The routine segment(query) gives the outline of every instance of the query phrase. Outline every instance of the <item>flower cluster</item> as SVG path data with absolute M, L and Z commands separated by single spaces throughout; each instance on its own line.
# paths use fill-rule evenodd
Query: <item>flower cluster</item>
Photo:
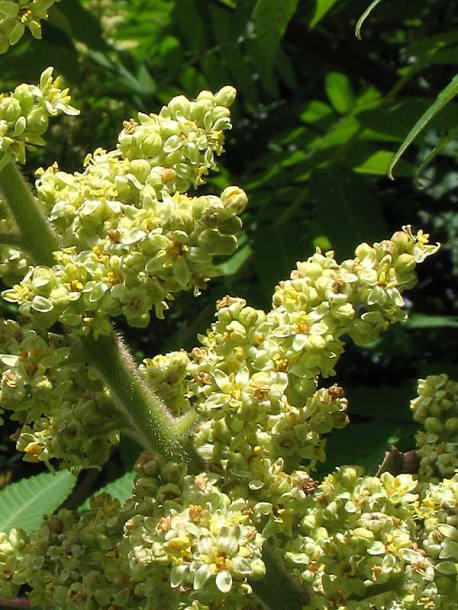
M 319 251 L 305 262 L 299 263 L 289 280 L 280 283 L 273 297 L 273 309 L 268 313 L 248 307 L 243 299 L 226 297 L 217 304 L 217 320 L 202 341 L 202 347 L 195 348 L 188 358 L 183 352 L 145 362 L 146 373 L 163 388 L 168 376 L 178 382 L 184 410 L 188 404 L 194 406 L 202 417 L 195 434 L 195 443 L 207 465 L 250 481 L 253 488 L 260 489 L 271 479 L 270 470 L 280 459 L 289 474 L 301 464 L 312 470 L 318 460 L 325 460 L 323 435 L 346 424 L 344 392 L 338 385 L 318 389 L 319 376 L 326 377 L 334 374 L 334 367 L 344 348 L 345 334 L 359 343 L 373 341 L 388 324 L 404 318 L 402 290 L 415 282 L 415 265 L 438 248 L 427 244 L 427 238 L 421 232 L 414 236 L 408 227 L 388 240 L 371 246 L 364 244 L 358 247 L 355 258 L 338 264 L 331 253 L 323 254 Z M 188 380 L 183 376 L 186 365 Z
M 108 391 L 94 370 L 89 369 L 80 361 L 71 356 L 71 351 L 77 348 L 68 337 L 33 329 L 29 325 L 10 320 L 0 320 L 0 342 L 4 353 L 0 355 L 0 396 L 1 412 L 9 410 L 11 419 L 18 422 L 19 427 L 14 437 L 19 451 L 23 452 L 25 461 L 44 461 L 48 463 L 53 457 L 61 460 L 62 465 L 75 470 L 88 467 L 99 467 L 106 462 L 113 446 L 118 443 L 122 421 Z
M 61 89 L 59 78 L 52 79 L 53 68 L 48 68 L 41 75 L 39 85 L 20 84 L 11 94 L 0 94 L 0 168 L 4 166 L 11 156 L 21 163 L 25 163 L 25 155 L 26 149 L 32 149 L 45 144 L 42 136 L 48 128 L 49 117 L 63 113 L 74 116 L 80 112 L 68 103 L 71 99 L 68 93 L 68 89 Z M 11 2 L 1 2 L 0 7 L 0 14 L 3 6 L 15 4 Z
M 421 423 L 423 428 L 416 436 L 417 453 L 420 458 L 420 477 L 425 480 L 448 478 L 452 477 L 458 465 L 458 382 L 450 380 L 446 374 L 429 376 L 418 383 L 418 397 L 411 401 L 411 407 L 415 420 Z
M 32 267 L 19 283 L 3 293 L 5 299 L 19 304 L 19 312 L 33 319 L 39 327 L 49 327 L 58 320 L 87 334 L 93 330 L 95 335 L 110 332 L 109 316 L 124 315 L 130 325 L 141 327 L 148 325 L 151 309 L 161 318 L 175 292 L 193 289 L 196 294 L 219 272 L 213 260 L 215 256 L 231 254 L 236 248 L 235 234 L 241 227 L 239 216 L 247 202 L 246 194 L 237 187 L 227 187 L 220 196 L 208 195 L 190 197 L 183 192 L 190 187 L 200 185 L 209 169 L 216 169 L 215 156 L 223 151 L 223 130 L 230 128 L 229 107 L 236 92 L 229 86 L 216 93 L 202 92 L 194 103 L 181 96 L 173 99 L 158 115 L 139 115 L 138 121 L 127 122 L 119 137 L 118 150 L 109 152 L 99 150 L 86 158 L 86 170 L 82 173 L 68 174 L 53 166 L 41 174 L 36 184 L 39 203 L 62 243 L 62 250 L 55 253 L 56 264 L 52 267 Z M 17 251 L 11 250 L 12 259 L 3 263 L 6 268 L 18 268 Z
M 205 475 L 189 476 L 184 466 L 144 453 L 136 464 L 137 475 L 132 498 L 122 507 L 106 493 L 92 498 L 90 508 L 83 516 L 63 508 L 57 515 L 45 518 L 43 525 L 28 537 L 19 531 L 0 541 L 0 583 L 0 594 L 11 596 L 21 583 L 30 586 L 30 604 L 45 607 L 49 605 L 67 610 L 77 607 L 86 610 L 123 608 L 136 610 L 140 607 L 203 610 L 209 602 L 223 605 L 228 597 L 231 601 L 230 608 L 250 608 L 250 580 L 263 578 L 265 569 L 261 556 L 263 539 L 250 521 L 250 512 L 244 500 L 231 501 Z M 3 585 L 2 579 L 9 576 L 8 568 L 14 564 L 14 577 L 10 585 Z
M 11 45 L 15 45 L 22 37 L 27 26 L 34 38 L 40 39 L 42 34 L 40 20 L 48 17 L 48 9 L 56 2 L 61 0 L 13 0 L 0 2 L 0 54 L 6 53 Z
M 45 517 L 42 527 L 27 536 L 18 528 L 0 536 L 0 596 L 13 597 L 21 585 L 28 585 L 31 604 L 43 607 L 51 606 L 71 610 L 76 607 L 86 610 L 124 608 L 128 610 L 162 607 L 174 610 L 206 610 L 213 607 L 242 610 L 259 608 L 250 583 L 265 576 L 262 554 L 265 536 L 259 533 L 267 503 L 228 496 L 220 491 L 216 475 L 188 475 L 185 466 L 145 452 L 138 459 L 133 495 L 123 506 L 107 494 L 92 497 L 89 510 L 81 514 L 62 508 L 55 516 Z M 411 475 L 394 476 L 386 472 L 379 477 L 363 476 L 361 468 L 345 466 L 326 477 L 322 483 L 305 491 L 305 479 L 297 476 L 284 479 L 283 494 L 271 508 L 274 515 L 295 504 L 296 522 L 291 530 L 275 534 L 276 546 L 283 555 L 289 570 L 304 586 L 304 610 L 415 610 L 420 607 L 442 610 L 455 610 L 458 585 L 456 568 L 458 564 L 457 537 L 458 476 L 423 489 Z
M 14 597 L 17 593 L 19 587 L 15 581 L 17 572 L 21 563 L 23 549 L 27 541 L 25 532 L 19 528 L 12 528 L 8 534 L 0 531 L 0 597 L 9 599 Z
M 126 517 L 119 503 L 105 493 L 91 499 L 90 510 L 80 517 L 76 512 L 65 509 L 60 510 L 56 515 L 45 517 L 42 526 L 27 537 L 20 548 L 18 554 L 19 564 L 16 569 L 13 580 L 17 590 L 20 585 L 27 584 L 30 590 L 29 596 L 32 605 L 43 607 L 52 606 L 64 609 L 79 608 L 90 610 L 105 608 L 138 608 L 139 599 L 135 595 L 129 579 L 127 559 L 118 551 L 117 546 L 123 535 L 123 530 Z
M 402 292 L 416 283 L 415 266 L 437 250 L 421 231 L 415 235 L 408 226 L 381 243 L 359 245 L 354 257 L 339 264 L 332 253 L 315 252 L 276 287 L 271 311 L 255 310 L 239 298 L 225 297 L 217 303 L 216 321 L 190 354 L 181 351 L 145 360 L 138 372 L 113 335 L 110 316 L 124 315 L 131 326 L 146 326 L 152 310 L 160 318 L 178 290 L 200 291 L 218 271 L 213 257 L 233 252 L 247 196 L 239 187 L 229 186 L 219 195 L 190 196 L 185 192 L 200 185 L 222 151 L 235 89 L 226 86 L 215 94 L 204 91 L 193 102 L 178 95 L 158 113 L 126 120 L 115 151 L 98 150 L 87 157 L 82 173 L 66 174 L 55 165 L 40 172 L 37 182 L 37 208 L 51 223 L 42 264 L 32 265 L 22 251 L 26 235 L 13 235 L 1 253 L 0 268 L 5 282 L 20 277 L 2 296 L 19 307 L 19 321 L 0 321 L 0 405 L 20 426 L 14 439 L 29 461 L 57 459 L 69 469 L 102 465 L 123 429 L 145 425 L 146 445 L 156 442 L 163 450 L 182 441 L 193 469 L 148 451 L 138 459 L 132 497 L 123 505 L 106 493 L 92 498 L 88 511 L 61 510 L 28 536 L 18 529 L 0 535 L 0 595 L 11 597 L 25 584 L 32 604 L 68 610 L 167 608 L 174 610 L 253 610 L 259 606 L 256 581 L 266 576 L 266 563 L 280 558 L 305 590 L 303 606 L 311 610 L 413 610 L 418 607 L 456 610 L 457 551 L 456 508 L 458 504 L 456 480 L 420 485 L 410 475 L 365 477 L 357 467 L 342 467 L 318 485 L 310 473 L 324 458 L 328 432 L 346 426 L 346 398 L 337 383 L 324 388 L 321 380 L 331 377 L 348 338 L 361 345 L 373 341 L 391 324 L 405 318 Z M 455 386 L 444 377 L 425 381 L 413 410 L 426 427 L 422 472 L 448 473 L 449 462 L 431 461 L 429 448 L 453 450 Z M 46 116 L 73 109 L 47 70 L 38 88 L 30 89 L 30 112 L 46 108 Z M 11 153 L 21 160 L 27 145 L 41 143 L 27 135 L 28 115 L 22 107 L 20 116 L 10 112 L 3 141 L 6 164 Z M 171 407 L 167 414 L 146 387 L 151 383 Z M 3 100 L 6 113 L 15 106 L 16 92 Z M 14 195 L 5 194 L 5 202 L 14 211 Z M 2 223 L 8 229 L 12 220 L 5 214 Z M 449 416 L 444 424 L 438 415 L 443 410 Z M 175 423 L 179 434 L 167 433 Z
M 306 610 L 329 610 L 333 608 L 356 610 L 375 608 L 406 609 L 413 610 L 419 607 L 439 608 L 444 606 L 432 605 L 437 595 L 433 563 L 417 545 L 419 533 L 416 511 L 418 501 L 417 482 L 409 475 L 394 476 L 385 472 L 379 477 L 362 476 L 362 469 L 347 466 L 339 469 L 325 479 L 302 512 L 299 534 L 286 545 L 285 557 L 292 568 L 310 588 L 311 597 Z
M 452 478 L 443 480 L 436 485 L 429 485 L 421 504 L 420 516 L 423 520 L 423 529 L 421 538 L 424 551 L 434 564 L 434 582 L 443 603 L 442 607 L 452 610 L 457 607 L 458 591 L 458 474 Z
M 230 592 L 231 597 L 243 601 L 252 590 L 248 580 L 262 578 L 266 572 L 261 557 L 263 539 L 251 522 L 249 506 L 245 500 L 239 498 L 232 500 L 220 491 L 213 481 L 205 474 L 194 476 L 186 475 L 185 467 L 171 462 L 166 463 L 145 452 L 137 467 L 139 474 L 134 495 L 137 502 L 135 514 L 126 524 L 125 528 L 133 577 L 141 584 L 142 593 L 147 597 L 160 594 L 169 595 L 175 591 L 177 601 L 182 600 L 183 607 L 191 607 L 191 602 L 198 602 L 206 606 L 210 602 L 219 605 Z M 160 597 L 154 607 L 176 607 L 166 603 L 160 604 Z M 161 592 L 160 582 L 167 582 L 167 592 Z

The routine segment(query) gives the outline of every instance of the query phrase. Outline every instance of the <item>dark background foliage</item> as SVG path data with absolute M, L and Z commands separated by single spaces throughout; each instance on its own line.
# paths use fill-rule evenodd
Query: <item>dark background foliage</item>
M 136 333 L 117 321 L 138 358 L 196 344 L 196 335 L 211 325 L 216 300 L 227 294 L 243 296 L 251 305 L 268 309 L 275 284 L 289 275 L 297 260 L 304 259 L 318 247 L 335 250 L 337 259 L 349 257 L 360 242 L 384 239 L 406 223 L 426 230 L 443 248 L 421 268 L 419 285 L 408 294 L 409 322 L 395 326 L 377 342 L 363 349 L 349 345 L 339 364 L 336 381 L 346 389 L 352 425 L 330 437 L 328 470 L 338 463 L 360 463 L 373 473 L 392 442 L 404 451 L 413 447 L 415 430 L 408 401 L 415 396 L 417 378 L 442 371 L 458 377 L 458 328 L 457 307 L 458 238 L 456 142 L 450 141 L 416 180 L 415 171 L 436 144 L 458 124 L 457 102 L 451 101 L 432 121 L 396 167 L 394 183 L 386 175 L 395 152 L 415 122 L 454 76 L 458 59 L 457 0 L 383 0 L 363 23 L 362 40 L 355 38 L 355 25 L 367 6 L 366 0 L 282 0 L 78 0 L 63 0 L 52 8 L 41 43 L 26 37 L 2 59 L 1 90 L 7 90 L 24 81 L 35 82 L 45 66 L 52 65 L 64 76 L 82 116 L 63 119 L 50 129 L 47 148 L 30 155 L 27 170 L 32 179 L 34 168 L 57 161 L 64 170 L 79 170 L 86 153 L 98 147 L 113 148 L 123 121 L 139 111 L 156 111 L 175 94 L 194 96 L 202 89 L 215 90 L 227 83 L 237 86 L 238 96 L 233 112 L 233 123 L 220 173 L 210 178 L 205 188 L 213 192 L 235 183 L 247 191 L 250 201 L 238 252 L 220 264 L 224 274 L 197 300 L 187 293 L 178 299 L 165 321 L 153 321 L 148 329 Z M 1 449 L 5 471 L 18 466 L 5 432 Z

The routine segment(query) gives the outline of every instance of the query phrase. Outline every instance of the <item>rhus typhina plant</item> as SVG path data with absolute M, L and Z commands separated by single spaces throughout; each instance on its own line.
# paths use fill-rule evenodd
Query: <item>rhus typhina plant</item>
M 77 511 L 61 508 L 30 529 L 10 521 L 0 536 L 0 597 L 14 605 L 20 595 L 33 607 L 61 610 L 136 609 L 206 610 L 223 609 L 395 610 L 424 608 L 457 609 L 458 477 L 453 470 L 457 452 L 458 385 L 443 375 L 422 380 L 411 409 L 425 430 L 418 435 L 419 475 L 384 473 L 366 476 L 360 467 L 343 465 L 321 481 L 313 477 L 317 463 L 325 461 L 327 434 L 347 425 L 345 390 L 329 381 L 348 340 L 362 346 L 375 340 L 389 325 L 405 319 L 403 292 L 416 284 L 416 265 L 438 249 L 424 234 L 405 227 L 381 243 L 358 245 L 354 257 L 339 264 L 331 252 L 316 251 L 275 288 L 270 312 L 254 309 L 241 298 L 227 296 L 217 303 L 216 320 L 194 349 L 146 358 L 138 367 L 113 328 L 113 319 L 122 315 L 130 326 L 145 327 L 152 318 L 164 318 L 176 292 L 192 290 L 197 295 L 218 272 L 216 257 L 233 253 L 247 197 L 239 187 L 227 187 L 219 196 L 186 194 L 201 185 L 222 151 L 236 90 L 227 85 L 216 93 L 202 91 L 195 101 L 176 96 L 160 112 L 125 121 L 116 150 L 88 153 L 82 171 L 70 175 L 55 165 L 39 171 L 33 191 L 17 168 L 29 149 L 42 144 L 49 118 L 61 112 L 75 114 L 69 95 L 47 68 L 36 86 L 24 84 L 0 98 L 1 274 L 5 285 L 2 299 L 17 306 L 17 317 L 0 321 L 1 411 L 18 424 L 14 439 L 26 462 L 44 461 L 53 472 L 64 468 L 75 474 L 86 468 L 103 466 L 122 434 L 132 435 L 145 450 L 137 458 L 132 495 L 124 502 L 105 492 L 94 496 Z M 10 17 L 24 23 L 25 9 L 38 3 L 19 2 L 21 12 Z M 0 491 L 0 504 L 10 490 Z

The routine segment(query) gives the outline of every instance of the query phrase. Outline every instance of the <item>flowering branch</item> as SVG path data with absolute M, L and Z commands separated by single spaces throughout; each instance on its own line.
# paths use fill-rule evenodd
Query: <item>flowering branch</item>
M 417 283 L 416 266 L 439 248 L 408 226 L 381 243 L 358 245 L 354 257 L 339 264 L 332 253 L 318 250 L 276 287 L 270 311 L 255 310 L 239 298 L 227 296 L 217 303 L 216 321 L 189 355 L 182 350 L 145 360 L 138 368 L 112 327 L 112 317 L 123 315 L 131 326 L 146 327 L 152 316 L 163 317 L 177 291 L 192 290 L 197 295 L 218 271 L 213 257 L 233 253 L 247 197 L 239 187 L 229 186 L 219 195 L 188 196 L 185 191 L 202 183 L 223 150 L 224 131 L 230 128 L 229 107 L 236 93 L 232 87 L 200 94 L 193 102 L 179 95 L 158 113 L 125 121 L 116 150 L 88 155 L 82 173 L 66 174 L 55 165 L 39 173 L 35 197 L 15 165 L 29 148 L 40 144 L 49 117 L 61 112 L 75 113 L 68 95 L 46 70 L 38 87 L 23 85 L 0 100 L 0 189 L 9 214 L 2 222 L 15 238 L 2 243 L 3 298 L 18 305 L 22 320 L 0 320 L 1 409 L 21 424 L 15 436 L 18 448 L 29 462 L 57 460 L 72 471 L 104 464 L 123 431 L 133 435 L 146 450 L 137 460 L 133 495 L 123 504 L 106 493 L 94 496 L 84 514 L 63 508 L 28 535 L 18 527 L 0 534 L 0 596 L 14 600 L 21 585 L 27 586 L 31 605 L 63 609 L 165 607 L 174 610 L 204 610 L 215 607 L 253 610 L 261 604 L 280 610 L 383 607 L 407 610 L 442 599 L 444 608 L 451 607 L 455 583 L 457 478 L 438 480 L 449 472 L 456 445 L 456 417 L 444 424 L 439 417 L 442 410 L 454 415 L 456 386 L 443 377 L 423 381 L 412 407 L 428 432 L 418 438 L 422 482 L 409 475 L 370 477 L 352 465 L 339 468 L 320 483 L 311 476 L 317 462 L 325 460 L 326 434 L 347 424 L 345 394 L 337 384 L 324 388 L 321 380 L 331 376 L 349 338 L 361 346 L 376 339 L 389 325 L 405 319 L 403 292 Z

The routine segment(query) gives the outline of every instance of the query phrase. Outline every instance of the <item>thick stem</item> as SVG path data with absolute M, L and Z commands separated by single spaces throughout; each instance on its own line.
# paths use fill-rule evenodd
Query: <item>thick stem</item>
M 177 461 L 187 461 L 190 470 L 198 473 L 203 469 L 199 458 L 191 443 L 191 439 L 182 436 L 183 430 L 167 411 L 161 401 L 139 376 L 134 361 L 114 330 L 110 336 L 101 336 L 96 340 L 90 337 L 82 339 L 82 343 L 88 362 L 97 369 L 105 382 L 109 387 L 118 407 L 125 415 L 129 429 L 138 442 L 145 448 L 152 448 L 168 458 Z
M 267 608 L 275 608 L 275 610 L 300 610 L 309 603 L 309 596 L 307 590 L 296 581 L 291 576 L 287 571 L 283 562 L 276 555 L 270 544 L 267 542 L 264 544 L 262 558 L 266 567 L 266 576 L 262 579 L 251 583 L 255 594 L 260 598 Z
M 0 232 L 0 243 L 1 245 L 17 247 L 23 249 L 24 247 L 21 236 L 17 234 L 13 233 L 6 233 Z
M 10 160 L 0 172 L 0 189 L 5 201 L 19 228 L 21 236 L 21 244 L 30 254 L 37 264 L 51 266 L 55 263 L 53 253 L 60 248 L 59 241 L 50 227 L 44 215 L 38 207 L 34 197 L 28 185 L 14 162 Z
M 159 453 L 171 459 L 188 462 L 191 470 L 198 472 L 202 469 L 198 456 L 193 447 L 189 435 L 184 434 L 184 424 L 178 425 L 152 391 L 140 378 L 132 358 L 114 331 L 108 336 L 102 336 L 97 340 L 82 337 L 81 342 L 87 361 L 97 369 L 109 388 L 119 408 L 125 416 L 128 429 L 144 447 L 152 448 Z M 60 243 L 37 204 L 36 200 L 29 186 L 13 161 L 9 161 L 0 172 L 0 190 L 17 224 L 20 234 L 20 243 L 30 254 L 36 264 L 52 267 L 55 263 L 53 253 L 61 248 Z

